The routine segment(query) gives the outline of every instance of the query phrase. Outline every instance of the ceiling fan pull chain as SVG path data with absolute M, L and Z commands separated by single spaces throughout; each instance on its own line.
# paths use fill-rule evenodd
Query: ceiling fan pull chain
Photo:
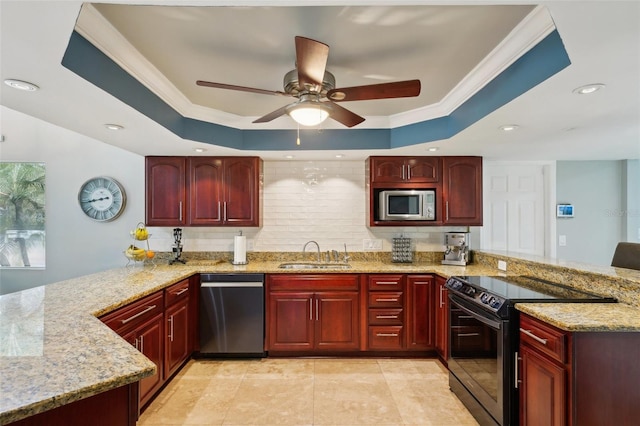
M 299 129 L 300 131 L 300 126 L 298 122 L 297 125 L 297 134 L 296 145 L 300 146 L 300 134 Z

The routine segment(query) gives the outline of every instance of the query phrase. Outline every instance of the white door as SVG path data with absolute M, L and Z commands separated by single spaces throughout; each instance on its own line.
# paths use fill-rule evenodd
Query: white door
M 545 256 L 545 194 L 544 165 L 538 164 L 521 164 L 515 165 L 485 164 L 483 172 L 484 191 L 484 225 L 481 231 L 481 247 L 488 250 L 502 250 L 519 253 Z

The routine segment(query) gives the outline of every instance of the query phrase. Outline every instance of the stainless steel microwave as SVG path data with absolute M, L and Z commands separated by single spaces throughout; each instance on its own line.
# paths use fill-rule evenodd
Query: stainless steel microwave
M 383 190 L 379 192 L 378 209 L 378 220 L 385 221 L 435 221 L 435 190 L 428 190 Z

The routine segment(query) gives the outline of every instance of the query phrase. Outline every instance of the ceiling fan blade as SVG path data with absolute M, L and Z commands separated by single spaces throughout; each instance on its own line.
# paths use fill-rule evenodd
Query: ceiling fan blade
M 365 118 L 364 118 L 341 106 L 335 103 L 331 103 L 331 107 L 332 111 L 330 114 L 331 118 L 350 128 L 365 121 Z
M 419 96 L 421 89 L 420 79 L 403 81 L 351 87 L 345 88 L 339 88 L 333 89 L 327 92 L 327 98 L 332 101 L 337 102 L 383 99 L 393 98 L 412 97 Z
M 287 105 L 283 107 L 269 113 L 253 121 L 253 123 L 262 123 L 269 122 L 287 113 L 287 108 L 291 105 Z
M 299 36 L 295 36 L 296 56 L 296 67 L 298 71 L 298 81 L 301 89 L 309 85 L 314 86 L 322 86 L 329 50 L 329 46 L 318 41 Z
M 292 96 L 289 94 L 284 92 L 278 91 L 273 91 L 242 86 L 233 85 L 221 83 L 210 82 L 206 81 L 199 80 L 195 83 L 200 86 L 216 88 L 232 90 L 248 92 L 262 94 L 272 95 L 287 96 Z

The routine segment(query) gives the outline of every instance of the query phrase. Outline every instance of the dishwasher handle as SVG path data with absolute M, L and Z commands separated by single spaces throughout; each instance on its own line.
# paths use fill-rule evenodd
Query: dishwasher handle
M 201 282 L 201 288 L 216 288 L 218 287 L 233 288 L 260 287 L 264 286 L 263 282 Z

